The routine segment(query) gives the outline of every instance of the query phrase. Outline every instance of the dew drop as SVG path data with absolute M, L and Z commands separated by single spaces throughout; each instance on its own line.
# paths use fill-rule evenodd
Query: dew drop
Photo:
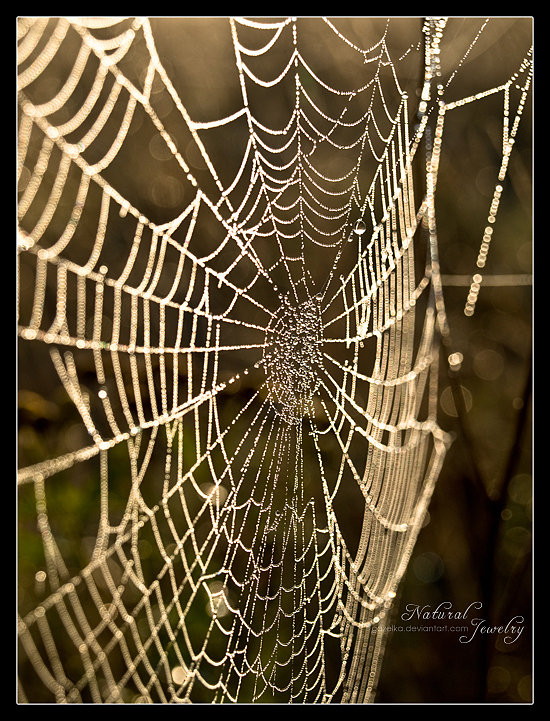
M 365 222 L 360 219 L 355 222 L 353 229 L 354 233 L 358 235 L 361 235 L 365 233 L 367 228 Z

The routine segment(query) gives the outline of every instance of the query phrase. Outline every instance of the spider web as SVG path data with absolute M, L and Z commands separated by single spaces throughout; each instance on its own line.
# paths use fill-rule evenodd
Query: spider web
M 506 98 L 501 184 L 529 85 L 529 58 L 506 84 L 444 104 L 444 86 L 437 83 L 445 19 L 428 19 L 412 43 L 402 21 L 374 19 L 361 32 L 327 19 L 173 19 L 190 45 L 186 53 L 165 39 L 162 21 L 144 19 L 22 18 L 18 24 L 19 102 L 19 358 L 30 359 L 36 374 L 23 394 L 49 393 L 52 422 L 41 443 L 19 456 L 20 549 L 32 555 L 34 591 L 20 594 L 20 699 L 27 702 L 156 703 L 200 702 L 370 702 L 374 698 L 388 619 L 450 441 L 436 420 L 439 346 L 448 335 L 438 262 L 434 196 L 446 112 L 498 92 Z M 511 89 L 522 91 L 514 122 L 509 126 Z M 207 85 L 196 68 L 219 59 Z M 208 49 L 191 40 L 197 27 L 208 30 Z M 475 278 L 465 308 L 472 314 L 480 284 Z M 396 27 L 400 53 L 390 53 L 387 36 Z M 485 263 L 491 235 L 488 226 L 477 266 Z M 425 80 L 419 104 L 415 94 L 420 66 Z M 497 183 L 490 216 L 495 218 L 502 186 Z

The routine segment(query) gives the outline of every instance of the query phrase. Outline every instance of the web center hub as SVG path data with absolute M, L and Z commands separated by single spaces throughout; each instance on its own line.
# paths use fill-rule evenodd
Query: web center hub
M 269 398 L 277 414 L 291 424 L 299 423 L 312 409 L 312 399 L 320 384 L 319 372 L 322 366 L 322 350 L 323 334 L 320 304 L 318 298 L 312 298 L 297 306 L 292 306 L 286 298 L 267 328 L 264 354 L 264 365 L 266 370 Z

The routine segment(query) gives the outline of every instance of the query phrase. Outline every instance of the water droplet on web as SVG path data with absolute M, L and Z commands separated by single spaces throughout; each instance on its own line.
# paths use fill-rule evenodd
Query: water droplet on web
M 367 227 L 365 223 L 362 219 L 360 219 L 355 222 L 353 229 L 354 233 L 358 235 L 361 235 L 365 233 L 367 229 Z

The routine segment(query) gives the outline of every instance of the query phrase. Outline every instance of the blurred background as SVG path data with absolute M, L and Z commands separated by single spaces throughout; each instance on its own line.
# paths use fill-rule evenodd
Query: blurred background
M 532 106 L 528 99 L 506 179 L 485 269 L 476 269 L 476 261 L 501 159 L 502 127 L 502 94 L 446 114 L 436 205 L 440 259 L 451 338 L 450 346 L 443 349 L 439 411 L 440 426 L 455 435 L 403 585 L 396 625 L 408 603 L 430 611 L 447 602 L 454 611 L 465 611 L 474 600 L 484 604 L 474 615 L 493 626 L 506 625 L 511 619 L 522 617 L 524 631 L 514 644 L 505 644 L 500 637 L 478 634 L 469 643 L 459 643 L 459 633 L 441 630 L 449 621 L 435 621 L 435 630 L 411 634 L 397 631 L 391 638 L 381 676 L 379 702 L 400 703 L 523 703 L 531 701 L 532 647 L 532 437 L 531 432 L 532 274 Z M 447 103 L 501 83 L 513 64 L 523 57 L 532 41 L 532 19 L 490 19 L 488 36 L 468 56 L 444 96 Z M 449 77 L 454 37 L 471 37 L 480 20 L 450 18 L 444 36 L 452 51 L 442 53 L 442 77 Z M 473 316 L 464 315 L 471 277 L 477 271 L 484 277 Z M 464 403 L 459 413 L 453 399 L 459 387 Z M 457 352 L 458 366 L 450 365 L 445 357 Z
M 389 639 L 382 669 L 377 700 L 382 703 L 525 703 L 531 701 L 532 673 L 532 440 L 531 436 L 532 264 L 532 113 L 528 97 L 511 157 L 474 315 L 466 316 L 464 310 L 492 198 L 502 155 L 503 97 L 502 92 L 449 112 L 445 122 L 436 207 L 444 291 L 451 340 L 442 352 L 439 422 L 454 437 L 400 594 L 394 625 L 409 604 L 432 610 L 444 602 L 458 612 L 479 601 L 483 617 L 493 627 L 522 616 L 524 631 L 514 644 L 504 644 L 501 637 L 479 634 L 469 643 L 461 643 L 456 631 L 435 629 L 410 633 L 396 629 Z M 152 18 L 151 23 L 159 54 L 191 118 L 206 121 L 236 112 L 240 90 L 227 18 Z M 484 18 L 449 18 L 441 46 L 441 78 L 447 103 L 505 83 L 518 69 L 532 43 L 532 18 L 492 18 L 471 50 Z M 20 468 L 83 447 L 87 442 L 80 418 L 61 387 L 44 344 L 22 341 L 18 353 L 18 451 Z M 120 192 L 153 220 L 160 223 L 181 201 L 185 191 L 154 138 L 141 137 L 138 116 L 132 128 L 144 150 L 109 168 L 107 175 Z M 56 517 L 55 530 L 68 565 L 79 569 L 93 546 L 98 504 L 97 477 L 82 463 L 48 489 L 48 506 L 63 509 Z M 36 531 L 36 498 L 30 485 L 19 489 L 19 602 L 23 613 L 34 607 L 42 591 L 36 570 L 44 567 L 42 539 Z M 417 97 L 423 80 L 422 18 L 391 18 L 386 40 L 391 58 L 404 58 L 397 66 L 410 97 Z M 298 20 L 304 52 L 329 74 L 334 87 L 346 86 L 346 74 L 361 71 L 338 54 L 335 42 L 324 52 L 315 18 Z M 245 127 L 232 138 L 214 132 L 208 149 L 223 183 L 230 179 L 247 139 Z M 383 18 L 335 18 L 331 22 L 360 48 L 378 41 L 387 23 Z M 22 262 L 19 288 L 23 309 L 27 314 L 34 289 L 34 266 Z M 178 136 L 177 116 L 165 93 L 155 97 L 156 110 L 174 136 Z M 207 177 L 206 166 L 189 139 L 178 137 L 179 148 L 185 142 L 189 162 L 198 178 Z M 121 221 L 111 263 L 132 241 Z M 248 395 L 249 387 L 227 395 L 228 418 Z M 279 96 L 265 104 L 266 116 L 276 125 L 277 112 L 286 117 Z M 134 57 L 123 68 L 129 79 L 142 77 L 145 67 Z M 50 97 L 53 89 L 36 84 L 29 92 L 37 104 Z M 520 92 L 511 90 L 511 115 L 513 119 Z M 123 474 L 125 459 L 114 457 L 111 472 L 118 462 Z M 88 378 L 91 389 L 97 381 L 91 365 Z M 128 491 L 120 488 L 120 513 Z M 26 175 L 23 171 L 20 191 L 24 191 Z

